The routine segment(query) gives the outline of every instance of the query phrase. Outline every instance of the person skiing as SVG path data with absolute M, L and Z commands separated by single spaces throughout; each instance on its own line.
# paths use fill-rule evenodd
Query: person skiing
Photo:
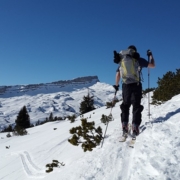
M 142 68 L 154 68 L 155 66 L 155 62 L 151 51 L 147 49 L 147 54 L 149 61 L 149 62 L 145 59 L 141 57 L 137 51 L 136 47 L 134 45 L 130 45 L 127 50 L 124 50 L 119 53 L 118 54 L 115 50 L 114 53 L 114 62 L 118 64 L 120 64 L 119 65 L 116 71 L 115 84 L 114 86 L 116 93 L 119 89 L 119 84 L 121 77 L 123 82 L 122 85 L 122 98 L 123 100 L 121 106 L 120 104 L 121 114 L 121 119 L 123 134 L 124 137 L 127 137 L 128 132 L 129 114 L 129 110 L 131 105 L 133 106 L 132 113 L 132 132 L 133 136 L 135 136 L 139 135 L 139 127 L 141 123 L 142 119 L 141 118 L 141 111 L 142 113 L 144 107 L 141 105 L 142 91 L 142 87 L 141 78 L 140 76 Z M 133 59 L 132 63 L 129 62 L 131 61 L 126 61 L 123 59 Z M 134 71 L 133 66 L 136 66 Z

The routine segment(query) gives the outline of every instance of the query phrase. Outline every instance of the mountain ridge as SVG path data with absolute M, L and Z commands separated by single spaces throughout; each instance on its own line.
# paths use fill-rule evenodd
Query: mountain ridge
M 79 115 L 79 110 L 80 104 L 83 99 L 83 96 L 86 96 L 89 92 L 91 96 L 93 96 L 95 108 L 99 108 L 103 106 L 108 102 L 112 101 L 114 94 L 114 89 L 111 85 L 104 83 L 99 82 L 98 76 L 90 76 L 86 77 L 82 77 L 67 81 L 59 81 L 48 84 L 43 85 L 34 89 L 31 87 L 28 89 L 22 88 L 25 86 L 11 87 L 7 92 L 0 96 L 0 130 L 2 130 L 4 126 L 6 126 L 14 124 L 17 116 L 20 110 L 25 105 L 30 116 L 30 120 L 31 124 L 35 124 L 38 121 L 44 121 L 52 112 L 54 117 L 66 117 L 69 115 Z M 121 96 L 120 91 L 119 91 L 117 96 Z M 30 87 L 27 84 L 26 87 Z
M 69 89 L 70 91 L 77 86 L 81 85 L 81 86 L 85 85 L 88 86 L 88 84 L 91 85 L 97 82 L 100 82 L 98 78 L 98 76 L 83 76 L 85 77 L 80 77 L 70 80 L 62 80 L 56 81 L 49 83 L 42 83 L 34 84 L 20 85 L 4 86 L 0 86 L 0 97 L 7 97 L 20 96 L 25 94 L 30 95 L 36 95 L 40 93 L 49 93 L 56 92 Z M 33 91 L 33 93 L 31 92 L 29 91 Z

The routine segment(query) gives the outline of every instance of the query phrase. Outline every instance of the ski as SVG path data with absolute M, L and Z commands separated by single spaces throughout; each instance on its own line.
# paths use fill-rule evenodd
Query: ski
M 133 137 L 129 143 L 129 147 L 134 148 L 135 143 L 136 141 L 136 137 Z
M 130 137 L 131 135 L 131 124 L 129 122 L 128 127 L 128 132 L 122 135 L 120 138 L 119 142 L 125 142 L 129 135 Z
M 121 137 L 120 138 L 119 142 L 125 142 L 128 136 L 126 135 Z

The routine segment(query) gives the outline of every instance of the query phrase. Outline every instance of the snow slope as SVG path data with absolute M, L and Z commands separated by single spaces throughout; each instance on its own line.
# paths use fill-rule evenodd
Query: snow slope
M 81 124 L 80 117 L 76 119 L 75 123 L 71 123 L 68 121 L 60 121 L 48 123 L 29 129 L 27 129 L 29 134 L 25 136 L 7 138 L 5 133 L 0 133 L 0 180 L 27 180 L 32 179 L 55 180 L 180 180 L 180 167 L 179 169 L 180 160 L 180 95 L 177 95 L 162 105 L 158 106 L 151 105 L 151 118 L 148 117 L 148 97 L 143 98 L 142 103 L 144 106 L 144 110 L 142 115 L 143 119 L 141 126 L 141 132 L 137 139 L 134 149 L 128 147 L 129 138 L 126 143 L 120 143 L 118 140 L 121 134 L 120 113 L 119 102 L 112 110 L 114 121 L 109 123 L 106 136 L 103 147 L 100 146 L 96 148 L 91 152 L 84 152 L 80 146 L 73 146 L 67 141 L 71 136 L 68 130 Z M 101 114 L 109 115 L 111 109 L 106 109 L 106 107 L 102 107 L 86 114 L 85 115 L 89 121 L 95 121 L 96 126 L 101 126 L 104 133 L 106 126 L 100 122 Z M 66 165 L 55 169 L 50 174 L 45 173 L 45 165 L 52 162 L 54 159 L 64 163 Z M 8 150 L 5 146 L 10 147 Z
M 76 84 L 75 88 L 70 88 L 71 84 L 66 85 L 66 89 L 60 89 L 56 89 L 51 92 L 51 89 L 46 92 L 42 90 L 41 93 L 37 93 L 31 94 L 34 92 L 31 90 L 29 90 L 28 94 L 22 94 L 18 96 L 6 97 L 6 94 L 0 98 L 0 130 L 3 129 L 4 125 L 8 126 L 10 124 L 14 124 L 18 113 L 23 106 L 26 106 L 29 114 L 31 123 L 33 124 L 38 121 L 44 121 L 46 117 L 50 117 L 49 116 L 52 111 L 54 117 L 63 117 L 69 115 L 78 114 L 81 101 L 83 100 L 83 96 L 87 96 L 88 92 L 89 92 L 91 96 L 94 96 L 94 104 L 96 108 L 102 107 L 113 98 L 114 88 L 110 85 L 104 83 L 96 82 L 92 82 L 94 83 L 89 83 L 85 85 L 80 84 Z M 120 92 L 118 92 L 118 93 L 120 97 Z

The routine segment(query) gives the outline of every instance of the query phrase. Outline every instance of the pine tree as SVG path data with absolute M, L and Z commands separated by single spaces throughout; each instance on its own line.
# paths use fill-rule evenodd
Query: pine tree
M 95 123 L 94 121 L 90 122 L 87 122 L 87 119 L 81 119 L 81 126 L 74 127 L 71 129 L 70 130 L 70 134 L 74 134 L 73 135 L 69 140 L 68 138 L 68 142 L 75 146 L 79 146 L 77 145 L 81 144 L 81 146 L 85 153 L 87 151 L 91 151 L 97 146 L 98 146 L 103 138 L 102 133 L 102 128 L 100 126 L 96 128 L 95 127 Z
M 5 129 L 1 132 L 13 132 L 13 129 L 11 125 L 10 125 L 6 128 L 3 128 Z
M 22 128 L 29 128 L 30 126 L 30 118 L 26 108 L 26 106 L 25 106 L 19 111 L 16 121 L 15 119 L 16 126 L 18 126 Z
M 152 103 L 155 104 L 160 104 L 158 103 L 163 102 L 169 100 L 174 96 L 180 93 L 180 69 L 176 69 L 176 73 L 169 71 L 164 75 L 163 74 L 163 78 L 158 78 L 158 83 L 157 81 L 158 86 L 155 90 L 152 97 Z
M 80 112 L 81 116 L 83 114 L 91 111 L 95 109 L 94 107 L 94 103 L 93 96 L 90 96 L 89 92 L 88 95 L 83 97 L 83 100 L 80 104 L 80 110 L 79 108 Z
M 54 120 L 53 113 L 51 112 L 49 117 L 49 121 L 53 121 Z

